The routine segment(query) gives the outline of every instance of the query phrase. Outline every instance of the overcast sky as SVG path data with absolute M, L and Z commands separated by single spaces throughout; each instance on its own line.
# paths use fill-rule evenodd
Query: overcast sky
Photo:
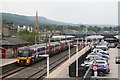
M 117 25 L 118 23 L 118 1 L 120 0 L 31 0 L 18 0 L 20 1 L 14 0 L 2 0 L 4 1 L 0 1 L 0 5 L 2 5 L 1 12 L 11 13 L 30 16 L 35 16 L 36 9 L 38 11 L 38 15 L 41 16 L 46 17 L 46 18 L 58 21 L 73 23 L 81 24 L 108 24 Z

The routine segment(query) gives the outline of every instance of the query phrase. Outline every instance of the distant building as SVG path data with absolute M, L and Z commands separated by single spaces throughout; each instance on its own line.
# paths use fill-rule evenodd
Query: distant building
M 2 27 L 0 27 L 0 47 L 1 45 L 0 50 L 2 53 L 0 53 L 0 58 L 10 58 L 17 57 L 18 48 L 24 46 L 28 45 L 29 43 L 28 42 L 23 40 L 19 37 L 16 36 L 18 28 L 17 29 L 17 25 L 14 24 L 14 23 L 6 21 L 7 20 L 2 20 L 1 24 L 2 22 Z M 24 28 L 25 30 L 25 25 Z
M 11 22 L 9 22 L 5 20 L 3 20 L 2 23 L 2 37 L 7 37 L 16 36 L 17 30 L 17 25 L 16 25 Z
M 4 39 L 3 37 L 1 41 L 0 39 L 0 45 L 2 48 L 2 53 L 0 54 L 0 58 L 10 58 L 17 57 L 18 48 L 23 46 L 27 46 L 29 43 L 28 42 L 23 40 L 19 37 L 5 37 Z M 4 49 L 4 53 L 3 51 Z
M 27 30 L 28 31 L 33 32 L 33 27 L 31 26 L 19 25 L 18 24 L 17 31 L 23 30 Z

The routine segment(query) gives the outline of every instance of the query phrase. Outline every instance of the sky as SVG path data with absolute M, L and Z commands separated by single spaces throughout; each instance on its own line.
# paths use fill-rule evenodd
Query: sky
M 81 24 L 102 24 L 113 25 L 117 25 L 118 23 L 118 1 L 120 0 L 18 0 L 0 0 L 0 4 L 1 6 L 0 11 L 3 12 L 17 14 L 29 16 L 35 16 L 37 10 L 39 16 L 45 17 L 52 20 L 64 22 L 70 23 Z

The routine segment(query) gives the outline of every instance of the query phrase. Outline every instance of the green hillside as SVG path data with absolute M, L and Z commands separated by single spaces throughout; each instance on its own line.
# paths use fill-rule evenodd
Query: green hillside
M 8 21 L 21 25 L 32 25 L 32 27 L 35 23 L 35 16 L 27 16 L 14 14 L 8 13 L 0 13 L 1 16 L 2 14 L 2 19 L 6 19 Z M 68 25 L 72 23 L 66 23 L 52 20 L 48 19 L 44 17 L 39 17 L 41 16 L 38 17 L 39 23 L 40 24 L 48 24 L 46 25 L 50 24 L 63 25 Z

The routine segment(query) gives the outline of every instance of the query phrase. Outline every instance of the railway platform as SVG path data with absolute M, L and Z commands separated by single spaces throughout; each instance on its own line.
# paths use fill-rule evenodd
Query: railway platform
M 68 73 L 68 68 L 70 64 L 71 64 L 83 54 L 91 48 L 88 46 L 87 46 L 85 47 L 77 53 L 71 57 L 71 58 L 66 61 L 52 72 L 49 74 L 50 75 L 46 77 L 46 79 L 49 78 L 69 78 Z M 76 58 L 76 56 L 77 56 L 77 57 Z
M 0 59 L 0 67 L 14 63 L 17 61 L 17 58 L 14 58 L 10 59 Z

